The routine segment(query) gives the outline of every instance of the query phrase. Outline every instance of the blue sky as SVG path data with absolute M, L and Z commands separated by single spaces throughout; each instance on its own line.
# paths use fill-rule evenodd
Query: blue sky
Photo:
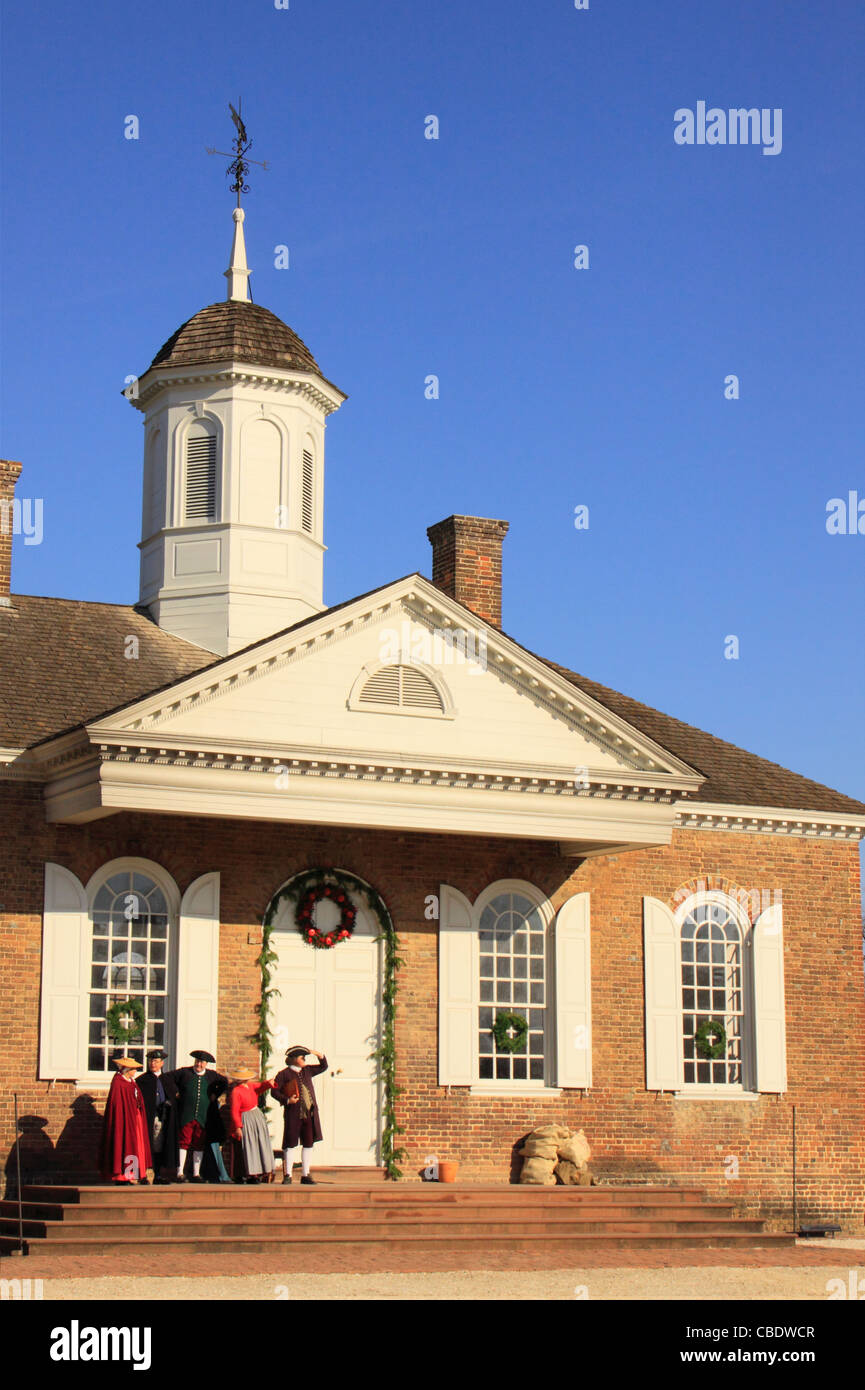
M 253 170 L 246 225 L 254 297 L 292 325 L 349 399 L 327 428 L 326 601 L 336 602 L 431 562 L 425 527 L 454 511 L 506 518 L 504 628 L 532 650 L 864 800 L 865 535 L 827 535 L 827 501 L 865 490 L 863 459 L 862 59 L 865 11 L 855 0 L 731 0 L 723 6 L 600 0 L 577 12 L 570 0 L 442 0 L 430 6 L 371 0 L 293 0 L 285 12 L 268 0 L 150 3 L 145 12 L 102 3 L 44 8 L 9 0 L 3 4 L 3 455 L 24 461 L 20 495 L 45 498 L 44 543 L 14 548 L 13 587 L 21 591 L 123 602 L 137 599 L 142 425 L 119 391 L 184 319 L 224 295 L 233 203 L 222 161 L 204 152 L 232 138 L 226 103 L 242 94 L 244 116 L 269 173 Z M 698 103 L 783 110 L 782 152 L 767 157 L 758 146 L 677 146 L 673 112 Z M 740 376 L 740 399 L 724 400 L 726 374 Z M 574 245 L 589 245 L 589 270 L 574 269 Z M 290 246 L 290 270 L 274 268 L 276 245 Z M 589 505 L 589 530 L 574 530 L 576 505 Z M 126 115 L 139 117 L 140 139 L 123 139 Z M 424 139 L 424 118 L 438 115 L 440 139 Z M 440 377 L 440 399 L 424 399 L 427 375 Z M 740 659 L 724 660 L 724 639 L 739 637 Z

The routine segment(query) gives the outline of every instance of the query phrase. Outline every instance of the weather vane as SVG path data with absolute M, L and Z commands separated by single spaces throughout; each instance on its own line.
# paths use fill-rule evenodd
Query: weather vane
M 234 176 L 234 182 L 229 186 L 237 195 L 237 206 L 240 207 L 241 195 L 249 192 L 249 187 L 245 180 L 250 165 L 255 164 L 265 170 L 269 169 L 267 163 L 248 159 L 247 156 L 253 142 L 249 138 L 239 110 L 235 110 L 234 106 L 229 101 L 229 108 L 236 130 L 233 152 L 225 152 L 207 146 L 207 153 L 222 155 L 231 159 L 226 173 Z M 243 104 L 239 100 L 238 107 Z

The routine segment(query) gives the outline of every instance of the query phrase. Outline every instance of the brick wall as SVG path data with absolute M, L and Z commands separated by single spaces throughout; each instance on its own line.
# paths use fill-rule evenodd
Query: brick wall
M 62 863 L 84 881 L 109 859 L 134 854 L 157 861 L 172 873 L 182 892 L 198 874 L 217 868 L 222 874 L 219 1061 L 251 1060 L 258 984 L 256 932 L 271 894 L 293 873 L 316 864 L 336 863 L 377 886 L 393 914 L 404 960 L 397 1012 L 399 1107 L 406 1178 L 417 1178 L 428 1155 L 459 1160 L 462 1176 L 507 1180 L 515 1144 L 533 1126 L 550 1120 L 584 1128 L 593 1149 L 593 1167 L 600 1176 L 623 1184 L 650 1181 L 698 1184 L 747 1213 L 758 1211 L 779 1225 L 789 1222 L 791 1105 L 797 1104 L 801 1217 L 838 1217 L 846 1227 L 861 1228 L 865 1203 L 865 1014 L 860 940 L 858 853 L 854 845 L 722 832 L 677 831 L 672 846 L 571 864 L 536 842 L 237 823 L 192 818 L 119 815 L 83 826 L 46 826 L 40 788 L 19 784 L 3 789 L 5 832 L 0 850 L 0 1038 L 0 1151 L 8 1171 L 13 1142 L 12 1091 L 27 1122 L 23 1152 L 26 1172 L 61 1179 L 92 1176 L 103 1096 L 77 1093 L 69 1082 L 36 1082 L 44 859 Z M 493 880 L 504 877 L 528 878 L 559 904 L 575 890 L 592 893 L 593 1089 L 587 1096 L 570 1091 L 551 1099 L 489 1099 L 437 1087 L 437 924 L 424 918 L 424 899 L 445 879 L 472 899 Z M 752 1101 L 676 1100 L 644 1091 L 642 897 L 648 893 L 672 904 L 682 887 L 701 879 L 712 885 L 783 892 L 789 1093 Z M 727 1179 L 731 1157 L 738 1159 L 739 1178 Z

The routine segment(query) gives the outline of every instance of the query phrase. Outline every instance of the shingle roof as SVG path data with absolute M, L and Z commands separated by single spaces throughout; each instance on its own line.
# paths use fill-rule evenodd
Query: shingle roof
M 0 608 L 0 747 L 23 748 L 112 712 L 206 668 L 234 658 L 218 656 L 159 629 L 145 615 L 128 606 L 15 595 L 12 609 Z M 714 804 L 770 807 L 865 816 L 865 804 L 793 772 L 576 673 L 560 664 L 538 657 L 562 677 L 707 778 L 693 799 Z M 138 660 L 125 658 L 127 636 L 139 638 Z M 325 611 L 329 614 L 369 596 L 360 595 Z M 319 614 L 292 625 L 288 632 L 326 615 Z
M 161 629 L 130 606 L 30 596 L 13 595 L 11 608 L 0 608 L 0 747 L 22 748 L 96 718 L 108 710 L 141 697 L 213 663 L 218 657 Z M 129 635 L 138 638 L 138 658 L 126 656 Z
M 233 360 L 260 366 L 267 366 L 321 373 L 312 353 L 290 327 L 264 307 L 250 302 L 225 300 L 205 307 L 179 327 L 154 357 L 151 367 L 174 367 L 211 364 Z
M 692 799 L 701 802 L 820 811 L 861 816 L 865 813 L 865 804 L 736 746 L 578 674 L 556 663 L 540 658 L 572 684 L 705 776 L 706 780 Z

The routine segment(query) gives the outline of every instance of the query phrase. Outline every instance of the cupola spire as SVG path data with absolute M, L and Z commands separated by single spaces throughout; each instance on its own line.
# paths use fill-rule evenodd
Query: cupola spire
M 241 206 L 241 194 L 249 192 L 249 186 L 245 181 L 250 165 L 255 163 L 265 170 L 269 167 L 266 162 L 252 161 L 247 156 L 253 142 L 248 136 L 240 111 L 229 102 L 229 108 L 236 131 L 231 154 L 208 147 L 208 153 L 221 154 L 232 159 L 226 172 L 234 177 L 234 181 L 230 186 L 237 196 L 237 204 L 233 214 L 235 226 L 229 267 L 224 273 L 228 281 L 227 301 L 250 302 L 248 283 L 250 272 L 247 265 L 243 223 L 245 214 Z
M 245 216 L 243 208 L 238 206 L 233 210 L 234 228 L 230 265 L 224 273 L 228 281 L 227 300 L 249 302 L 248 280 L 250 273 L 247 263 L 243 224 Z

